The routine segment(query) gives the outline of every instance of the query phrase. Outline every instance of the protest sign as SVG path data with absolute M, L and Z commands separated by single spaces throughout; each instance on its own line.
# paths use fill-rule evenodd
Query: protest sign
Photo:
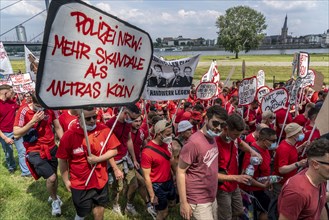
M 262 112 L 269 110 L 273 112 L 274 112 L 286 106 L 287 105 L 289 96 L 287 90 L 283 88 L 279 88 L 281 89 L 276 89 L 265 95 L 262 100 L 261 105 Z
M 315 75 L 314 84 L 313 89 L 316 91 L 320 91 L 322 88 L 324 79 L 324 75 L 320 72 L 313 70 L 313 71 Z
M 305 52 L 300 52 L 298 56 L 297 72 L 297 76 L 301 78 L 307 77 L 305 76 L 308 74 L 309 64 L 310 59 L 309 58 L 309 54 Z
M 329 96 L 327 96 L 319 112 L 315 121 L 315 124 L 316 126 L 319 130 L 321 135 L 323 135 L 329 132 L 329 98 L 328 98 Z
M 156 101 L 160 101 L 175 100 L 184 99 L 188 98 L 188 97 L 193 79 L 194 73 L 198 63 L 199 55 L 190 58 L 186 58 L 177 60 L 166 61 L 154 56 L 153 57 L 150 69 L 147 78 L 147 82 L 145 88 L 144 87 L 143 99 L 147 100 Z
M 309 70 L 307 75 L 303 78 L 302 77 L 302 82 L 301 87 L 304 88 L 308 86 L 312 86 L 311 87 L 314 85 L 315 75 L 315 74 L 313 70 Z
M 106 106 L 123 105 L 135 102 L 139 99 L 144 87 L 153 52 L 152 41 L 148 33 L 138 28 L 81 1 L 75 0 L 59 0 L 51 2 L 45 27 L 43 43 L 37 74 L 36 93 L 41 104 L 45 107 L 56 109 L 71 108 L 77 108 L 85 106 Z
M 13 70 L 8 56 L 2 42 L 0 42 L 0 74 L 5 75 L 9 74 L 13 74 Z
M 265 72 L 263 70 L 259 70 L 257 74 L 257 88 L 259 88 L 263 86 L 265 86 Z
M 39 62 L 39 59 L 35 57 L 29 49 L 25 46 L 24 45 L 25 57 L 25 61 L 26 73 L 30 74 L 32 80 L 35 81 L 36 81 L 36 75 Z
M 257 90 L 256 94 L 256 98 L 259 103 L 261 103 L 262 100 L 264 96 L 270 92 L 270 88 L 266 86 L 261 86 L 263 87 L 259 87 Z
M 252 103 L 254 100 L 256 95 L 257 85 L 257 79 L 254 75 L 254 77 L 246 78 L 244 79 L 240 82 L 238 95 L 239 99 L 239 105 L 243 106 Z
M 288 94 L 290 94 L 293 88 L 293 84 L 294 86 L 295 80 L 292 78 L 291 78 L 285 83 L 284 87 L 288 92 Z
M 197 99 L 203 100 L 207 100 L 211 99 L 215 94 L 216 96 L 217 88 L 217 84 L 212 82 L 203 82 L 198 85 L 196 89 L 196 95 Z
M 27 73 L 23 74 L 11 74 L 10 76 L 11 82 L 12 80 L 13 85 L 21 85 L 29 83 L 33 83 L 32 82 L 30 75 Z
M 292 106 L 296 101 L 298 94 L 300 87 L 301 89 L 302 82 L 302 78 L 298 77 L 295 81 L 292 88 L 291 92 L 289 92 L 290 95 L 289 102 Z

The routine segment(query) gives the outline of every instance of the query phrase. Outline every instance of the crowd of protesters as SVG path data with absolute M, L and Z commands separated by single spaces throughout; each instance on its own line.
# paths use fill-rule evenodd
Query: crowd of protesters
M 326 183 L 329 178 L 329 140 L 321 137 L 318 129 L 314 129 L 316 118 L 329 90 L 324 85 L 321 91 L 314 91 L 310 88 L 306 88 L 298 108 L 283 108 L 275 112 L 268 111 L 262 112 L 257 100 L 244 107 L 242 112 L 238 110 L 238 92 L 239 82 L 234 82 L 232 87 L 222 87 L 213 99 L 206 101 L 197 100 L 194 85 L 187 100 L 182 100 L 155 102 L 142 100 L 136 103 L 120 107 L 72 109 L 58 111 L 42 108 L 34 93 L 16 95 L 10 85 L 0 85 L 0 139 L 9 173 L 14 173 L 16 169 L 13 150 L 14 144 L 18 152 L 19 164 L 22 178 L 32 176 L 37 180 L 40 176 L 46 179 L 46 189 L 49 194 L 49 200 L 52 204 L 51 213 L 55 216 L 60 216 L 63 203 L 57 193 L 58 181 L 62 180 L 66 188 L 71 194 L 76 213 L 75 220 L 82 220 L 91 212 L 95 219 L 102 219 L 109 200 L 113 201 L 112 211 L 121 216 L 125 214 L 143 218 L 133 203 L 137 192 L 145 203 L 144 208 L 153 219 L 165 219 L 170 213 L 170 209 L 179 204 L 181 217 L 185 219 L 211 220 L 222 219 L 328 219 L 326 203 L 329 198 L 326 188 Z M 285 87 L 283 83 L 274 85 L 273 88 Z M 123 210 L 119 201 L 127 202 Z M 58 165 L 62 176 L 58 179 Z

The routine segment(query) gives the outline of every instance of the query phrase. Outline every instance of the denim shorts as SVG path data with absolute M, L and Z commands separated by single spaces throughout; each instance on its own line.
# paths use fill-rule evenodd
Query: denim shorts
M 158 199 L 158 205 L 155 206 L 156 210 L 160 210 L 158 211 L 165 210 L 168 206 L 168 200 L 172 200 L 171 201 L 176 199 L 176 192 L 173 180 L 171 180 L 161 183 L 152 183 L 153 188 L 154 192 Z

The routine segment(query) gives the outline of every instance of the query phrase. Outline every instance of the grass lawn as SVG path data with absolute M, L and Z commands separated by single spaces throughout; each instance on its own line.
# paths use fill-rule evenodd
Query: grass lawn
M 196 70 L 194 78 L 195 79 L 199 80 L 204 73 L 208 71 L 210 63 L 213 59 L 220 60 L 226 60 L 231 62 L 235 62 L 239 64 L 235 69 L 234 73 L 231 80 L 237 80 L 242 78 L 242 61 L 245 60 L 246 64 L 246 77 L 255 76 L 260 69 L 264 70 L 266 77 L 266 83 L 271 86 L 275 76 L 275 82 L 287 81 L 290 77 L 292 70 L 291 66 L 252 66 L 247 62 L 292 62 L 293 58 L 293 55 L 242 55 L 237 59 L 233 57 L 221 56 L 201 56 L 199 63 L 200 62 L 209 62 L 209 66 L 205 65 L 199 65 Z M 329 62 L 329 54 L 310 54 L 310 68 L 320 72 L 325 76 L 324 81 L 328 86 L 329 82 L 329 66 L 312 66 L 312 62 Z M 25 73 L 25 67 L 24 60 L 13 60 L 11 61 L 14 72 L 20 70 Z M 222 66 L 218 65 L 218 69 L 221 75 L 221 79 L 224 81 L 228 75 L 232 67 L 230 66 Z M 176 59 L 184 58 L 184 56 L 169 56 L 165 57 L 167 60 Z
M 71 198 L 71 194 L 66 189 L 60 177 L 59 180 L 58 195 L 60 195 L 63 202 L 62 211 L 62 217 L 53 217 L 51 214 L 51 204 L 47 203 L 48 195 L 46 189 L 45 180 L 41 178 L 37 182 L 32 178 L 24 178 L 20 177 L 20 170 L 16 170 L 15 174 L 10 175 L 6 168 L 4 154 L 4 153 L 1 147 L 0 156 L 1 161 L 0 166 L 0 220 L 32 220 L 30 219 L 42 220 L 56 219 L 61 220 L 73 220 L 75 215 L 75 210 Z M 136 194 L 134 203 L 137 211 L 141 214 L 139 217 L 134 218 L 127 216 L 123 217 L 123 218 L 113 213 L 111 208 L 105 208 L 105 215 L 104 219 L 118 220 L 137 219 L 141 219 L 145 220 L 152 219 L 149 214 L 145 210 L 145 205 L 139 194 Z M 181 219 L 179 215 L 179 204 L 173 209 L 169 210 L 169 215 L 168 219 L 176 220 L 177 219 Z M 91 215 L 85 219 L 93 219 Z M 18 165 L 17 153 L 16 156 L 16 162 Z M 125 206 L 121 205 L 123 212 Z M 123 200 L 121 204 L 125 204 Z

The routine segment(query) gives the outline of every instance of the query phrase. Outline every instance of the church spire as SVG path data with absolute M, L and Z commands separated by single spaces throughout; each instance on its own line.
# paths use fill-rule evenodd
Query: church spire
M 287 29 L 287 15 L 286 13 L 285 21 L 283 27 L 283 29 Z
M 284 24 L 281 30 L 281 43 L 286 44 L 287 42 L 288 33 L 287 18 L 287 13 L 285 19 Z

